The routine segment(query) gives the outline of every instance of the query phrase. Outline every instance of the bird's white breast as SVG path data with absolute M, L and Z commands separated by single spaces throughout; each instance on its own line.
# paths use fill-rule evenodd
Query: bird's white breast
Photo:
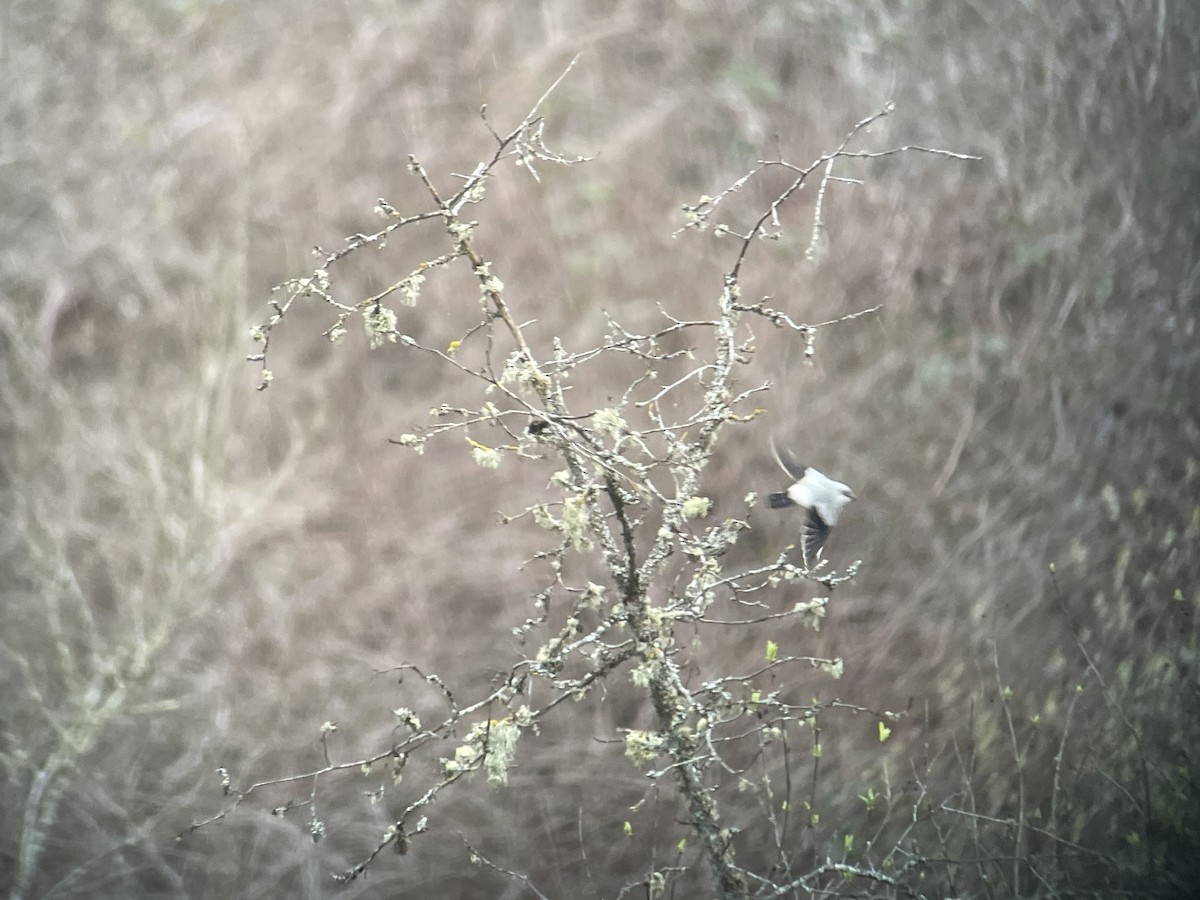
M 811 467 L 806 470 L 803 477 L 789 488 L 787 492 L 790 499 L 799 505 L 815 511 L 829 528 L 835 525 L 841 510 L 847 504 L 850 490 L 846 485 L 831 479 Z

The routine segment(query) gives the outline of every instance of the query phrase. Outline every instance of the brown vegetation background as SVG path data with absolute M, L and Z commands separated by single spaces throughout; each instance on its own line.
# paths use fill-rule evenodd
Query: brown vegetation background
M 863 790 L 918 781 L 946 795 L 970 783 L 977 810 L 999 818 L 1048 807 L 1056 752 L 1071 746 L 1071 803 L 1055 811 L 1062 831 L 1144 873 L 1184 876 L 1196 837 L 1197 605 L 1200 601 L 1200 215 L 1200 11 L 1188 2 L 943 3 L 665 2 L 49 2 L 14 0 L 0 8 L 0 877 L 16 896 L 520 896 L 501 875 L 469 864 L 458 833 L 555 897 L 608 897 L 650 865 L 636 836 L 672 824 L 668 798 L 631 813 L 645 786 L 620 749 L 618 727 L 646 727 L 646 712 L 622 700 L 581 703 L 523 754 L 508 789 L 476 784 L 433 813 L 435 834 L 406 857 L 380 859 L 369 880 L 336 889 L 328 873 L 356 861 L 389 820 L 352 781 L 326 801 L 327 839 L 314 846 L 303 818 L 271 817 L 272 797 L 176 843 L 175 834 L 221 807 L 217 765 L 244 782 L 319 764 L 318 726 L 336 720 L 332 751 L 345 759 L 387 740 L 391 709 L 437 699 L 374 671 L 414 662 L 466 691 L 513 661 L 512 626 L 531 614 L 525 560 L 540 536 L 495 521 L 544 489 L 544 470 L 480 470 L 456 439 L 417 456 L 387 444 L 461 389 L 392 345 L 371 353 L 357 331 L 336 348 L 319 336 L 330 316 L 316 307 L 292 317 L 273 340 L 275 385 L 258 394 L 247 328 L 265 317 L 270 286 L 313 267 L 310 250 L 377 227 L 376 197 L 404 211 L 422 201 L 404 160 L 410 151 L 445 185 L 492 150 L 478 107 L 501 129 L 513 125 L 577 53 L 580 61 L 545 109 L 554 147 L 598 158 L 576 169 L 543 169 L 541 185 L 509 168 L 479 210 L 479 234 L 518 313 L 577 348 L 598 339 L 608 309 L 631 326 L 714 304 L 731 250 L 712 234 L 672 236 L 689 204 L 777 152 L 801 164 L 834 147 L 852 124 L 894 99 L 897 111 L 871 130 L 870 149 L 913 143 L 982 155 L 979 164 L 906 156 L 845 167 L 865 184 L 831 188 L 824 253 L 806 262 L 809 207 L 788 211 L 789 240 L 758 246 L 744 290 L 813 323 L 883 303 L 882 313 L 821 332 L 814 367 L 785 335 L 757 326 L 769 417 L 729 437 L 705 483 L 716 503 L 779 487 L 767 434 L 859 491 L 829 555 L 864 562 L 860 577 L 836 593 L 823 631 L 782 635 L 792 651 L 845 657 L 841 681 L 813 673 L 812 694 L 909 714 L 882 745 L 873 719 L 844 717 L 827 725 L 821 798 L 853 830 Z M 402 328 L 434 344 L 474 316 L 477 288 L 449 277 L 401 315 Z M 398 242 L 354 270 L 364 296 L 401 277 L 432 248 Z M 792 523 L 760 515 L 743 550 L 768 557 L 794 538 Z M 734 659 L 762 651 L 758 635 L 716 649 Z M 1148 769 L 1160 794 L 1143 802 Z

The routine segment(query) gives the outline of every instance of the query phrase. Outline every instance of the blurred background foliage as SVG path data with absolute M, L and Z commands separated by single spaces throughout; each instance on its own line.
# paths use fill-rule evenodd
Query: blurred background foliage
M 843 168 L 866 183 L 830 190 L 822 252 L 806 261 L 807 209 L 790 210 L 788 239 L 756 247 L 743 289 L 813 323 L 882 303 L 881 314 L 821 332 L 813 367 L 786 334 L 758 334 L 759 371 L 776 383 L 764 424 L 731 434 L 706 479 L 716 503 L 776 487 L 768 432 L 860 493 L 829 551 L 837 561 L 865 560 L 860 578 L 835 594 L 822 632 L 772 635 L 791 651 L 846 658 L 840 682 L 816 673 L 804 693 L 908 713 L 882 745 L 865 717 L 829 722 L 817 802 L 824 824 L 799 838 L 817 861 L 879 825 L 858 795 L 891 787 L 897 810 L 920 792 L 957 810 L 917 853 L 996 861 L 936 870 L 944 891 L 1046 894 L 1074 889 L 1167 895 L 1196 877 L 1197 606 L 1200 602 L 1200 204 L 1200 11 L 1191 2 L 615 2 L 243 2 L 10 0 L 0 10 L 0 765 L 0 880 L 16 896 L 503 896 L 506 880 L 469 865 L 457 832 L 556 896 L 608 896 L 649 869 L 646 845 L 623 835 L 677 827 L 666 800 L 631 813 L 645 786 L 609 739 L 647 722 L 645 710 L 620 702 L 581 707 L 526 754 L 509 788 L 467 790 L 439 812 L 438 839 L 336 892 L 327 873 L 356 859 L 389 819 L 352 789 L 324 801 L 329 837 L 314 847 L 303 822 L 248 809 L 177 844 L 173 836 L 220 805 L 217 765 L 250 780 L 318 763 L 317 726 L 338 720 L 335 751 L 346 756 L 387 741 L 390 708 L 437 701 L 372 670 L 413 661 L 464 687 L 511 663 L 508 628 L 530 613 L 523 561 L 540 537 L 495 521 L 544 489 L 544 471 L 478 469 L 465 446 L 446 445 L 418 458 L 385 444 L 462 388 L 393 347 L 369 355 L 360 334 L 335 349 L 319 336 L 330 318 L 318 308 L 291 317 L 274 345 L 275 386 L 259 395 L 248 336 L 272 285 L 312 267 L 310 250 L 374 228 L 377 196 L 406 212 L 422 203 L 404 160 L 411 151 L 443 185 L 492 149 L 478 107 L 502 130 L 516 121 L 577 52 L 581 60 L 546 109 L 553 145 L 598 159 L 533 181 L 514 169 L 491 186 L 478 233 L 518 311 L 575 347 L 597 339 L 607 309 L 631 326 L 714 304 L 730 249 L 712 234 L 673 237 L 684 204 L 725 187 L 761 157 L 807 163 L 889 99 L 898 111 L 872 130 L 872 150 L 911 142 L 982 155 L 974 165 L 903 156 Z M 455 337 L 474 314 L 476 287 L 441 279 L 400 327 L 429 342 Z M 399 241 L 353 272 L 364 297 L 406 274 L 433 246 Z M 786 521 L 759 517 L 738 552 L 763 559 L 794 538 Z M 762 651 L 758 633 L 713 649 L 734 661 Z M 1051 850 L 1045 875 L 1015 872 L 1010 858 Z M 751 835 L 757 809 L 726 811 Z

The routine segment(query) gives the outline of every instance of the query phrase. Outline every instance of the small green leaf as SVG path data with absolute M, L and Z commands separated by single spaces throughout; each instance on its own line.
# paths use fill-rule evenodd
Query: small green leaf
M 777 643 L 768 639 L 766 647 L 766 659 L 769 661 L 776 661 L 778 654 L 778 647 Z
M 878 734 L 880 742 L 886 742 L 891 734 L 891 730 L 881 719 L 878 723 Z

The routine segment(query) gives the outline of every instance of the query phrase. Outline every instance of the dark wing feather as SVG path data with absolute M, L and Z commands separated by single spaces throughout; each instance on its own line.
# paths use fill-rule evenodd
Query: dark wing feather
M 795 505 L 786 492 L 768 493 L 768 504 L 771 509 L 777 509 L 784 508 Z
M 822 517 L 814 510 L 809 510 L 803 530 L 803 547 L 806 561 L 818 559 L 831 530 Z
M 776 460 L 782 469 L 791 477 L 797 481 L 801 480 L 804 476 L 807 470 L 807 466 L 798 463 L 791 455 L 785 451 L 781 454 L 776 445 L 773 436 L 771 438 L 771 447 Z

